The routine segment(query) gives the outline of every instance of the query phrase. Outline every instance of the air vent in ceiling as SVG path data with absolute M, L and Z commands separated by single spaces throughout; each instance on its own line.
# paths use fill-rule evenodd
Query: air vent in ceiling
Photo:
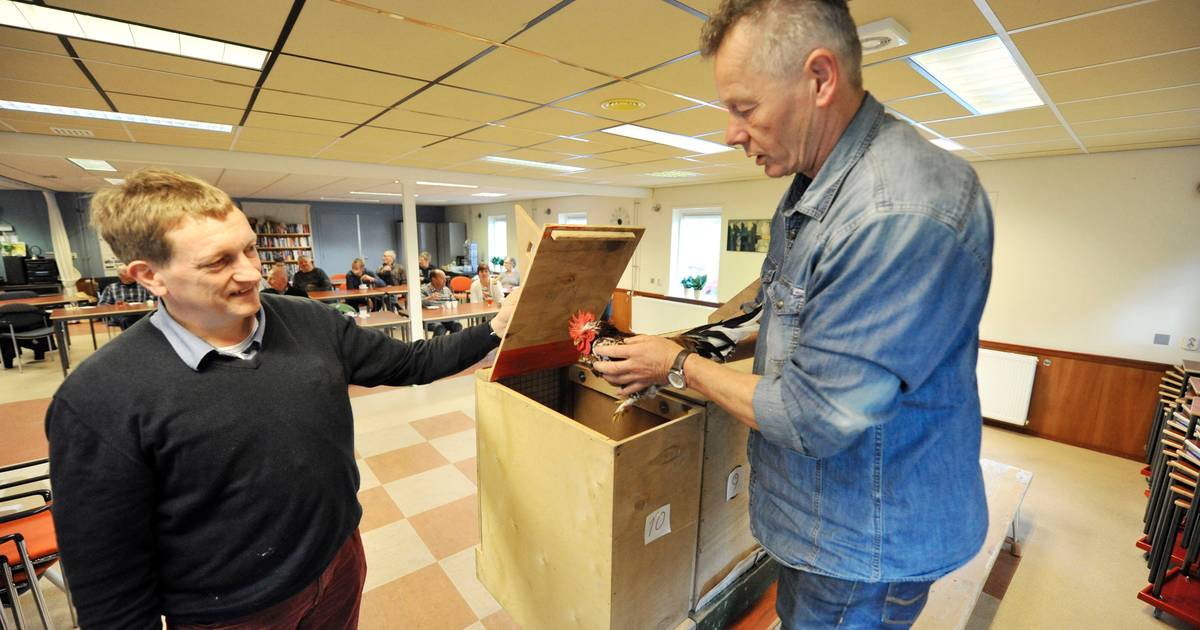
M 50 129 L 55 135 L 74 137 L 96 137 L 93 131 L 86 129 L 63 128 L 59 127 L 50 127 Z

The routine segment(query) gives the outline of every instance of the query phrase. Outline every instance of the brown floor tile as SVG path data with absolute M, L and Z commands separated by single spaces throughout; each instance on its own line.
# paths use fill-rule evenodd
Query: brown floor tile
M 359 526 L 360 532 L 364 533 L 371 530 L 403 519 L 403 515 L 399 509 L 383 487 L 379 486 L 371 489 L 359 492 L 358 497 L 363 509 L 363 514 Z
M 477 466 L 477 458 L 474 457 L 469 459 L 454 463 L 454 465 L 478 487 Z
M 348 389 L 349 397 L 354 398 L 379 393 L 391 390 L 398 389 L 397 387 L 385 386 L 369 387 L 371 388 L 354 385 L 350 385 Z
M 521 628 L 511 617 L 507 612 L 501 610 L 480 621 L 487 630 L 521 630 Z
M 474 420 L 462 412 L 452 412 L 422 419 L 411 422 L 411 426 L 427 440 L 431 440 L 436 438 L 474 428 Z
M 410 523 L 435 557 L 439 560 L 480 543 L 479 505 L 478 496 L 474 494 L 443 506 L 426 511 L 409 519 Z
M 431 445 L 427 443 L 421 443 L 412 446 L 398 449 L 367 458 L 365 460 L 380 482 L 384 484 L 445 465 L 449 462 Z
M 46 411 L 52 399 L 45 398 L 0 404 L 0 434 L 4 435 L 4 447 L 0 457 L 0 466 L 48 457 L 48 445 L 45 434 L 44 422 Z
M 390 630 L 402 628 L 419 628 L 425 630 L 460 630 L 474 623 L 477 618 L 440 566 L 435 563 L 415 572 L 378 587 L 363 595 L 359 630 Z

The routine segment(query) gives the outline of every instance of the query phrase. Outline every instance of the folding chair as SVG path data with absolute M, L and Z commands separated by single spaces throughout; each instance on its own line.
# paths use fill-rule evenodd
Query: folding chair
M 0 497 L 0 505 L 37 497 L 42 500 L 42 505 L 26 509 L 0 517 L 0 572 L 4 581 L 0 585 L 0 605 L 11 607 L 16 627 L 21 630 L 25 625 L 19 598 L 20 593 L 31 591 L 43 628 L 52 628 L 46 603 L 39 587 L 39 578 L 59 560 L 56 536 L 50 510 L 52 503 L 51 491 L 44 489 L 35 489 Z M 0 491 L 46 481 L 49 476 L 44 474 L 0 484 Z M 1 468 L 0 473 L 7 473 L 43 464 L 49 460 L 41 459 Z M 70 596 L 63 573 L 63 586 L 70 603 Z M 73 621 L 74 608 L 70 605 Z M 0 624 L 4 620 L 0 614 Z
M 20 341 L 35 341 L 43 338 L 47 340 L 47 352 L 55 348 L 54 335 L 54 329 L 49 319 L 43 311 L 35 306 L 20 303 L 0 305 L 0 337 L 8 337 L 20 372 L 23 372 L 23 363 L 21 356 Z

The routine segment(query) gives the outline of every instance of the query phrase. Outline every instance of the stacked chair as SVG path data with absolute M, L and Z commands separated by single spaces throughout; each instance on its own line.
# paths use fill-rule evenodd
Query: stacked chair
M 0 484 L 0 507 L 21 506 L 15 513 L 0 512 L 0 628 L 8 630 L 9 626 L 4 614 L 3 608 L 10 609 L 17 630 L 22 630 L 27 627 L 20 600 L 21 593 L 31 592 L 42 626 L 47 629 L 52 628 L 45 600 L 39 587 L 39 580 L 57 562 L 59 557 L 55 532 L 50 510 L 52 503 L 51 492 L 44 487 L 49 475 L 35 474 L 30 470 L 47 463 L 46 458 L 0 468 L 0 473 L 7 479 L 27 471 L 33 475 Z M 64 577 L 61 585 L 68 594 Z M 40 505 L 27 506 L 40 500 Z M 71 606 L 72 618 L 74 623 L 74 610 Z M 36 488 L 22 490 L 22 486 Z
M 1137 597 L 1153 606 L 1155 617 L 1160 617 L 1164 611 L 1195 626 L 1200 626 L 1200 580 L 1192 580 L 1200 570 L 1200 502 L 1197 498 L 1197 487 L 1200 482 L 1200 431 L 1197 427 L 1200 413 L 1200 371 L 1181 366 L 1167 372 L 1160 387 L 1160 399 L 1148 441 L 1149 481 L 1148 502 L 1144 517 L 1144 536 L 1136 544 L 1145 551 L 1149 569 L 1148 584 Z

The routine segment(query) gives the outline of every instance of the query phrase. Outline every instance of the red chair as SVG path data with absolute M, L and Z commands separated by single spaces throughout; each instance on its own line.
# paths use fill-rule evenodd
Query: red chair
M 450 288 L 453 293 L 464 293 L 470 291 L 472 284 L 472 278 L 465 276 L 455 276 L 450 281 Z
M 346 283 L 346 273 L 338 273 L 340 274 L 335 274 L 330 277 L 331 283 L 335 288 L 345 287 Z
M 19 597 L 24 591 L 31 591 L 43 626 L 50 629 L 46 603 L 38 585 L 38 579 L 58 561 L 58 548 L 51 512 L 52 499 L 50 490 L 36 489 L 0 497 L 0 505 L 40 496 L 43 505 L 0 516 L 0 573 L 4 579 L 0 586 L 0 603 L 11 608 L 18 629 L 25 627 Z M 49 475 L 43 474 L 0 485 L 0 491 L 46 481 Z M 49 460 L 42 459 L 0 468 L 0 473 L 7 473 L 44 464 Z

